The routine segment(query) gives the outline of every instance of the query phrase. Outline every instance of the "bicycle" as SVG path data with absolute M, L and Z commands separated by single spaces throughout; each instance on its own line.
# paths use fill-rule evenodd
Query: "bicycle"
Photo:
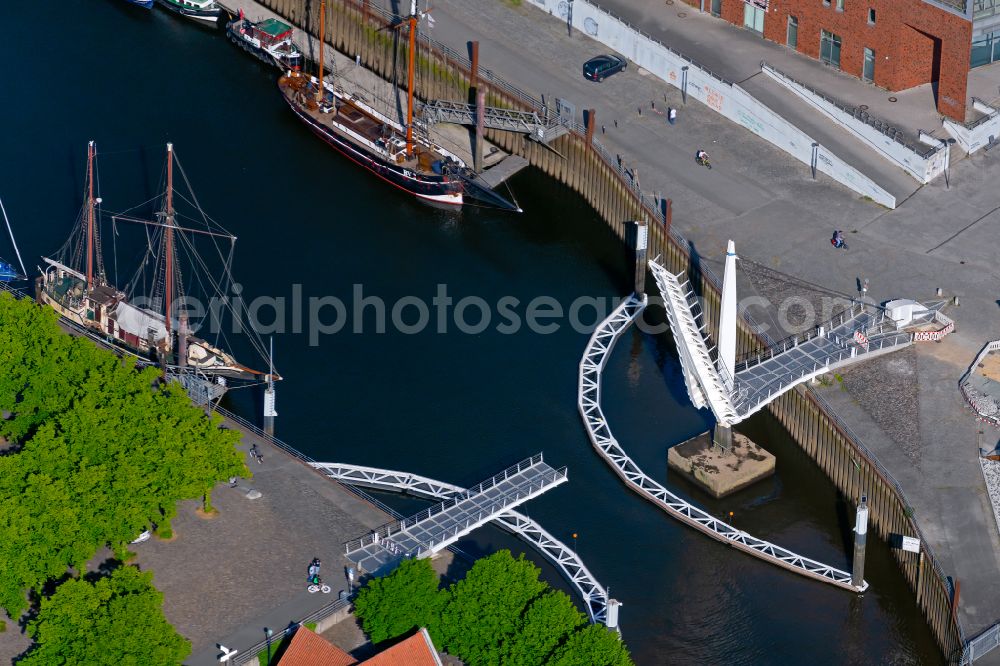
M 317 576 L 315 576 L 307 587 L 308 593 L 315 593 L 320 592 L 327 594 L 331 592 L 331 587 L 322 582 L 322 580 Z

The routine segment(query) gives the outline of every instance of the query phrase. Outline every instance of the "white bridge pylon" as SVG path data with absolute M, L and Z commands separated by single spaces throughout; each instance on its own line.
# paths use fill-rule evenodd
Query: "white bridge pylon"
M 531 545 L 550 561 L 575 588 L 585 604 L 591 622 L 605 624 L 613 628 L 617 628 L 617 613 L 613 613 L 613 622 L 609 623 L 608 610 L 609 603 L 617 607 L 620 603 L 609 599 L 607 591 L 594 577 L 576 553 L 549 533 L 533 519 L 515 510 L 509 510 L 492 517 L 492 522 L 499 527 L 516 535 Z M 467 492 L 463 487 L 410 473 L 341 463 L 321 463 L 313 462 L 311 466 L 342 483 L 380 490 L 401 492 L 428 499 L 447 500 Z
M 718 348 L 711 347 L 703 311 L 692 286 L 683 273 L 672 274 L 654 260 L 648 264 L 664 301 L 664 307 L 673 333 L 689 395 L 696 408 L 710 408 L 720 426 L 730 427 L 746 419 L 795 386 L 832 370 L 905 347 L 913 343 L 913 334 L 899 330 L 884 310 L 856 303 L 835 319 L 760 355 L 754 361 L 737 364 L 735 358 L 737 311 L 736 286 L 736 256 L 733 242 L 729 240 L 721 306 Z
M 757 538 L 722 521 L 675 495 L 646 474 L 626 453 L 611 432 L 601 407 L 601 383 L 602 373 L 616 341 L 642 312 L 648 302 L 646 296 L 639 297 L 634 294 L 625 300 L 599 325 L 590 338 L 579 367 L 578 406 L 593 447 L 623 481 L 630 488 L 658 506 L 673 517 L 719 541 L 795 573 L 857 592 L 866 590 L 869 583 L 862 581 L 860 588 L 852 585 L 851 574 L 795 553 L 770 542 Z

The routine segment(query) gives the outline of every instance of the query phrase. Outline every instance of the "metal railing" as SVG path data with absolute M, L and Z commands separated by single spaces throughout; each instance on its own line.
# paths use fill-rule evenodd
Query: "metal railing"
M 469 489 L 407 518 L 383 525 L 364 536 L 345 543 L 345 552 L 350 553 L 402 532 L 492 488 L 518 474 L 543 463 L 542 454 L 539 453 L 512 466 Z M 567 471 L 565 467 L 542 476 L 545 483 L 539 483 L 537 489 L 532 481 L 527 484 L 527 493 L 523 487 L 515 487 L 509 492 L 504 493 L 489 504 L 493 507 L 498 501 L 505 509 L 509 498 L 517 503 L 537 491 L 567 478 Z M 422 550 L 431 549 L 443 541 L 447 541 L 452 535 L 446 533 L 446 538 L 427 543 L 421 543 Z M 481 515 L 476 521 L 482 521 Z
M 777 76 L 785 79 L 806 90 L 842 111 L 853 118 L 871 127 L 924 159 L 944 148 L 940 145 L 934 146 L 912 142 L 906 134 L 889 123 L 859 107 L 851 107 L 826 95 L 813 87 L 785 73 L 762 60 L 760 64 L 763 71 L 769 70 Z
M 292 625 L 288 626 L 265 639 L 249 647 L 239 651 L 232 661 L 235 665 L 245 665 L 270 648 L 276 647 L 284 638 L 293 634 L 301 626 L 326 619 L 336 613 L 350 607 L 353 596 L 339 599 L 305 616 Z
M 962 666 L 968 665 L 1000 646 L 1000 622 L 989 628 L 968 642 L 964 648 L 961 660 Z

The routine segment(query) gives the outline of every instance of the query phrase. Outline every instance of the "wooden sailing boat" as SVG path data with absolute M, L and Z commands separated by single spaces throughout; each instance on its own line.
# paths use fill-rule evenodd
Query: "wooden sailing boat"
M 159 363 L 176 373 L 195 373 L 204 377 L 255 380 L 265 378 L 268 374 L 239 364 L 231 354 L 191 333 L 178 263 L 177 239 L 188 234 L 204 234 L 234 244 L 235 237 L 218 230 L 185 228 L 178 225 L 174 202 L 174 172 L 175 156 L 172 144 L 167 144 L 166 185 L 162 207 L 156 222 L 115 215 L 115 221 L 135 222 L 147 226 L 147 253 L 153 255 L 154 276 L 150 293 L 142 298 L 134 298 L 108 281 L 102 259 L 98 221 L 100 199 L 94 192 L 96 146 L 90 141 L 88 148 L 86 197 L 77 225 L 57 259 L 42 257 L 46 265 L 39 280 L 38 299 L 53 308 L 65 320 L 111 346 Z M 187 252 L 193 246 L 186 242 Z
M 458 156 L 425 138 L 413 136 L 413 98 L 415 40 L 418 20 L 416 0 L 411 0 L 411 12 L 409 18 L 409 48 L 407 114 L 405 127 L 356 96 L 347 94 L 324 80 L 325 0 L 320 6 L 319 77 L 307 78 L 297 71 L 289 71 L 279 79 L 279 89 L 292 110 L 314 133 L 347 158 L 370 171 L 383 180 L 425 201 L 459 207 L 463 202 L 463 180 L 457 174 L 467 166 Z

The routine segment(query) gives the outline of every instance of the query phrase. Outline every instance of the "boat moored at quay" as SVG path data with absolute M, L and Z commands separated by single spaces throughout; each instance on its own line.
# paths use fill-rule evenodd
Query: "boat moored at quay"
M 188 318 L 187 299 L 193 294 L 186 290 L 181 277 L 207 267 L 194 242 L 195 236 L 218 242 L 216 248 L 235 248 L 235 238 L 214 224 L 199 228 L 182 227 L 177 221 L 183 216 L 174 208 L 173 176 L 175 155 L 171 144 L 167 144 L 166 187 L 154 220 L 143 220 L 123 214 L 111 217 L 114 222 L 134 223 L 146 227 L 146 255 L 126 289 L 121 289 L 108 278 L 102 258 L 99 207 L 102 199 L 95 193 L 95 143 L 88 145 L 88 159 L 85 201 L 72 234 L 55 258 L 44 256 L 37 291 L 38 301 L 51 307 L 71 326 L 104 344 L 148 362 L 155 362 L 176 374 L 194 373 L 224 387 L 227 379 L 249 382 L 266 379 L 269 374 L 246 367 L 219 346 L 194 335 Z M 208 283 L 220 286 L 232 280 L 229 271 L 231 256 L 224 260 L 222 280 L 209 275 Z M 259 353 L 264 349 L 254 334 L 251 343 Z M 195 198 L 181 193 L 186 202 Z M 233 311 L 233 317 L 241 317 L 242 313 Z M 196 282 L 205 283 L 201 277 L 195 277 Z M 183 258 L 191 265 L 181 266 Z
M 227 37 L 234 43 L 266 63 L 272 64 L 283 70 L 297 71 L 301 69 L 303 57 L 301 50 L 292 41 L 293 30 L 291 26 L 275 18 L 270 18 L 255 22 L 245 17 L 244 11 L 240 9 L 239 17 L 226 25 Z
M 222 8 L 213 0 L 157 0 L 161 5 L 174 12 L 191 19 L 208 24 L 215 25 L 223 12 Z
M 426 202 L 448 206 L 461 206 L 463 202 L 464 181 L 459 174 L 468 167 L 458 156 L 425 138 L 413 135 L 413 62 L 410 58 L 407 115 L 405 126 L 357 97 L 337 89 L 324 79 L 324 45 L 325 1 L 320 3 L 319 76 L 307 78 L 297 71 L 289 71 L 279 79 L 279 88 L 285 100 L 300 119 L 316 134 L 337 151 L 382 179 Z M 413 51 L 416 18 L 414 7 L 410 22 L 411 55 Z

